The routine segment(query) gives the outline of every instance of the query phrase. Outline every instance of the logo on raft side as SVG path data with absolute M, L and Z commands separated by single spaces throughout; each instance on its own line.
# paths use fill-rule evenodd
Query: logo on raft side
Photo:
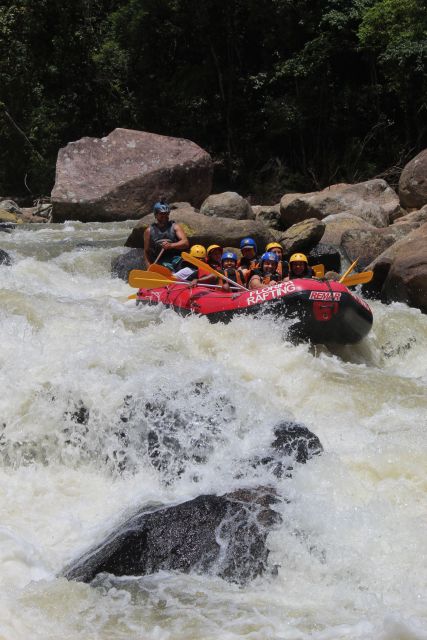
M 296 287 L 292 281 L 287 281 L 274 285 L 267 287 L 269 288 L 254 290 L 248 297 L 246 301 L 247 306 L 249 306 L 270 300 L 276 299 L 282 295 L 285 295 L 296 291 Z

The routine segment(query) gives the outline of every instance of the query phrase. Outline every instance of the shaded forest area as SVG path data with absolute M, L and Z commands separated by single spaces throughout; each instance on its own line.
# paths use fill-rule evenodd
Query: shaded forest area
M 102 137 L 118 126 L 191 139 L 210 152 L 215 162 L 215 190 L 234 189 L 265 203 L 288 191 L 319 189 L 333 182 L 354 182 L 380 175 L 394 185 L 403 164 L 427 144 L 427 8 L 420 0 L 72 0 L 0 0 L 0 195 L 49 195 L 53 185 L 57 149 L 84 136 Z

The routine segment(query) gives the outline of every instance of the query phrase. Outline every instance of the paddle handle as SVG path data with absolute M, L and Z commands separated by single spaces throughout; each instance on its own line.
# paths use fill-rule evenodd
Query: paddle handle
M 165 250 L 163 247 L 157 256 L 155 260 L 152 264 L 157 264 L 158 261 L 163 254 Z
M 350 266 L 346 271 L 341 277 L 339 281 L 341 284 L 344 280 L 348 275 L 353 270 L 357 263 L 359 259 L 359 256 Z

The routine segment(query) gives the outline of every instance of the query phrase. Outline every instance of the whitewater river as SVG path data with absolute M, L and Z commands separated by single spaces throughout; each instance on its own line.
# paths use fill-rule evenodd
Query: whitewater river
M 10 234 L 0 233 L 0 246 L 13 257 L 13 267 L 0 266 L 1 389 L 0 398 L 0 634 L 1 640 L 56 639 L 85 640 L 276 639 L 427 640 L 427 317 L 405 305 L 373 303 L 375 326 L 364 343 L 332 352 L 324 347 L 294 346 L 286 340 L 286 324 L 265 318 L 237 318 L 228 325 L 212 325 L 204 318 L 182 318 L 165 309 L 133 307 L 126 297 L 133 291 L 122 281 L 110 278 L 110 260 L 124 251 L 123 244 L 133 224 L 70 224 L 20 227 Z M 130 580 L 104 579 L 91 586 L 57 577 L 63 567 L 105 536 L 114 525 L 143 504 L 180 502 L 204 493 L 222 494 L 238 487 L 272 484 L 286 500 L 277 505 L 284 521 L 268 536 L 269 563 L 279 568 L 242 588 L 213 576 L 167 572 Z M 188 425 L 176 435 L 185 450 L 195 433 L 206 442 L 206 463 L 186 460 L 183 473 L 177 476 L 172 462 L 162 474 L 151 465 L 145 446 L 150 417 L 142 415 L 147 401 L 161 401 Z M 277 479 L 266 467 L 254 469 L 242 460 L 261 453 L 271 444 L 274 424 L 286 418 L 305 423 L 322 441 L 324 454 L 295 469 L 292 478 Z M 119 440 L 123 423 L 130 432 L 126 442 Z

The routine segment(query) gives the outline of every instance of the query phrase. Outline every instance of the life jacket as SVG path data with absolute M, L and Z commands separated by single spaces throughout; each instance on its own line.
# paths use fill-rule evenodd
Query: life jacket
M 256 257 L 251 260 L 247 258 L 242 257 L 238 262 L 237 264 L 237 268 L 250 270 L 254 270 L 259 268 L 259 259 L 260 258 Z
M 237 284 L 241 285 L 242 286 L 246 286 L 246 282 L 245 277 L 243 273 L 240 269 L 230 268 L 226 269 L 221 269 L 220 272 L 228 278 Z
M 248 286 L 253 276 L 258 276 L 260 279 L 262 284 L 265 285 L 273 284 L 281 280 L 280 276 L 277 272 L 269 274 L 264 274 L 261 269 L 255 269 L 250 271 L 247 280 Z
M 175 230 L 175 221 L 169 221 L 166 229 L 162 231 L 158 226 L 157 223 L 153 223 L 150 227 L 150 237 L 149 254 L 152 261 L 154 262 L 162 249 L 160 242 L 162 240 L 167 240 L 172 243 L 178 242 L 179 239 Z M 172 249 L 168 249 L 163 253 L 159 261 L 161 265 L 165 262 L 169 262 L 177 256 L 180 256 L 180 250 Z

